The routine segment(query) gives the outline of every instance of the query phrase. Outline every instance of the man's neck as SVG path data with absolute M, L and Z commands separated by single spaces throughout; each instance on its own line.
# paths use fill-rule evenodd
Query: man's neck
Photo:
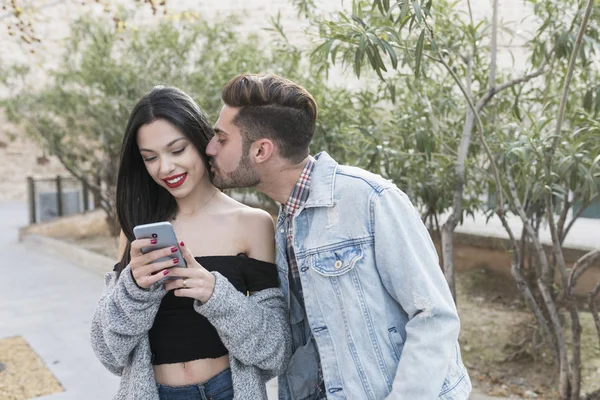
M 296 164 L 282 163 L 271 167 L 269 172 L 264 174 L 261 179 L 261 183 L 255 187 L 257 190 L 283 205 L 287 202 L 295 186 L 299 179 L 302 172 L 308 161 L 310 156 L 308 156 L 300 162 Z

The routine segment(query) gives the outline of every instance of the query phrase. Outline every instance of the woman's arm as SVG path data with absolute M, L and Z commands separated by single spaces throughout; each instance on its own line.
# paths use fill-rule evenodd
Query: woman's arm
M 91 344 L 98 358 L 109 371 L 115 374 L 120 375 L 132 351 L 151 328 L 161 300 L 165 293 L 163 287 L 152 290 L 144 290 L 138 287 L 132 276 L 131 266 L 127 266 L 118 277 L 115 272 L 106 273 L 105 288 L 94 313 L 91 326 Z
M 274 287 L 252 292 L 250 296 L 245 296 L 237 290 L 220 274 L 214 273 L 216 280 L 213 295 L 204 305 L 195 301 L 195 309 L 210 320 L 219 333 L 221 339 L 232 355 L 244 364 L 257 366 L 273 377 L 285 371 L 291 355 L 291 335 L 287 312 L 287 306 L 280 288 Z M 247 256 L 266 262 L 273 263 L 275 259 L 274 226 L 271 216 L 263 210 L 249 209 L 241 219 L 241 231 L 245 233 Z

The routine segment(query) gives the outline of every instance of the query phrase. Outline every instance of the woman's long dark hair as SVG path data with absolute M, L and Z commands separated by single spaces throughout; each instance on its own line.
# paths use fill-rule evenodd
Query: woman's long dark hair
M 184 92 L 174 87 L 156 86 L 138 102 L 130 114 L 122 144 L 117 182 L 116 199 L 117 213 L 121 228 L 128 240 L 124 254 L 115 269 L 118 275 L 130 262 L 130 244 L 134 240 L 133 227 L 142 224 L 165 221 L 174 216 L 176 212 L 176 200 L 167 190 L 156 183 L 148 173 L 137 144 L 137 133 L 140 128 L 157 120 L 165 120 L 177 128 L 197 149 L 207 169 L 209 161 L 204 151 L 213 135 L 206 113 Z

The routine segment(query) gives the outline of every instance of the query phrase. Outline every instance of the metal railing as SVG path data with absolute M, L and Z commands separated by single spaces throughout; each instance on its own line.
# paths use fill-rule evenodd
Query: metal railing
M 56 218 L 76 213 L 85 212 L 91 209 L 95 209 L 98 202 L 94 195 L 90 205 L 90 189 L 87 182 L 70 177 L 62 177 L 58 175 L 53 178 L 39 178 L 27 177 L 27 186 L 30 224 L 47 221 Z

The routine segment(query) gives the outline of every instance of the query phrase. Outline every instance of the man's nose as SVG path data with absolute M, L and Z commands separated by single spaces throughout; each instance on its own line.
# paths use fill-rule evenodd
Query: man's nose
M 215 138 L 214 136 L 209 142 L 206 148 L 205 152 L 208 156 L 212 156 L 211 157 L 216 155 L 216 151 Z

